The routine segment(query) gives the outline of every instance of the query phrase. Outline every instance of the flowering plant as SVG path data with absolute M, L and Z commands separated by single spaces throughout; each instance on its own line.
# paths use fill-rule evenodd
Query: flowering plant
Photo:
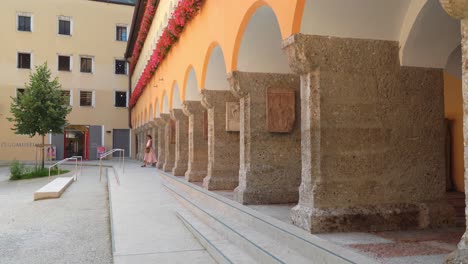
M 166 27 L 158 41 L 156 46 L 135 87 L 130 99 L 130 109 L 134 106 L 152 77 L 173 46 L 179 39 L 187 23 L 193 19 L 200 11 L 204 0 L 181 0 L 178 4 L 171 16 Z M 155 10 L 149 10 L 154 13 L 150 19 L 150 15 L 148 15 L 148 19 L 143 19 L 138 36 L 138 40 L 133 51 L 131 62 L 131 69 L 132 73 L 137 62 L 148 33 L 150 25 L 154 17 Z M 148 3 L 155 3 L 155 0 L 148 0 L 147 8 L 155 7 L 156 6 Z M 142 38 L 140 40 L 140 33 L 142 34 Z M 147 12 L 148 8 L 145 12 L 145 16 Z

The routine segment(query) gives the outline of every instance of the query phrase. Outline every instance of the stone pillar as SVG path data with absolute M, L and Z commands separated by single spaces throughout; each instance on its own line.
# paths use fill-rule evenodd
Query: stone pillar
M 175 140 L 174 135 L 175 137 L 175 132 L 173 127 L 175 122 L 171 119 L 171 115 L 166 113 L 162 113 L 164 114 L 161 114 L 161 118 L 165 121 L 166 125 L 165 126 L 165 151 L 164 149 L 165 157 L 165 162 L 163 166 L 163 171 L 167 172 L 171 172 L 174 166 L 175 160 Z
M 441 5 L 449 15 L 456 19 L 461 19 L 461 30 L 462 38 L 461 42 L 462 54 L 462 83 L 463 105 L 464 111 L 463 126 L 464 144 L 465 152 L 464 150 L 465 170 L 464 178 L 465 186 L 465 194 L 468 194 L 468 140 L 468 62 L 468 1 L 464 0 L 440 0 Z M 448 256 L 445 263 L 461 263 L 465 264 L 468 263 L 468 207 L 465 208 L 466 226 L 466 230 L 458 246 L 458 250 Z M 466 206 L 468 206 L 468 195 L 466 196 Z
M 152 125 L 151 135 L 153 139 L 153 147 L 156 157 L 158 157 L 158 129 L 156 120 L 155 118 L 152 122 L 153 126 Z
M 398 42 L 374 40 L 352 39 L 296 34 L 284 41 L 284 48 L 288 55 L 290 67 L 301 76 L 302 178 L 299 203 L 292 211 L 291 216 L 294 224 L 312 232 L 355 231 L 372 231 L 428 228 L 447 226 L 453 224 L 454 209 L 445 202 L 444 110 L 443 91 L 443 77 L 442 70 L 412 67 L 400 67 Z
M 188 116 L 189 122 L 189 128 L 188 139 L 189 143 L 188 156 L 188 169 L 184 177 L 190 182 L 201 182 L 207 174 L 208 152 L 207 135 L 205 135 L 205 111 L 206 111 L 199 101 L 186 101 L 183 103 L 184 109 L 184 113 Z
M 203 187 L 209 190 L 232 190 L 238 186 L 239 178 L 239 131 L 226 131 L 226 103 L 233 102 L 239 105 L 239 100 L 229 91 L 202 90 L 202 105 L 208 110 L 208 165 L 207 176 L 203 181 Z
M 240 99 L 240 156 L 239 185 L 235 190 L 234 196 L 237 201 L 244 204 L 266 204 L 289 203 L 298 202 L 298 188 L 300 184 L 301 166 L 300 102 L 299 97 L 300 80 L 298 76 L 291 74 L 232 72 L 228 78 L 230 83 L 232 92 Z M 273 89 L 278 89 L 284 92 L 291 92 L 293 101 L 285 118 L 295 118 L 296 120 L 291 119 L 292 123 L 290 129 L 285 133 L 270 132 L 267 126 L 267 121 L 274 121 L 274 116 L 267 116 L 267 95 Z M 285 121 L 281 119 L 276 121 Z
M 176 121 L 175 128 L 175 138 L 176 142 L 175 147 L 175 163 L 172 172 L 174 176 L 184 176 L 188 169 L 188 152 L 189 147 L 188 138 L 188 122 L 189 124 L 188 118 L 184 113 L 182 109 L 171 109 L 171 115 L 172 119 Z
M 158 150 L 158 154 L 156 167 L 159 169 L 163 169 L 163 168 L 165 161 L 165 130 L 166 122 L 161 118 L 156 118 L 156 123 L 158 130 L 158 144 L 157 146 Z
M 133 129 L 134 140 L 136 141 L 135 144 L 136 149 L 135 150 L 135 154 L 134 159 L 138 161 L 140 157 L 140 151 L 141 153 L 140 145 L 139 132 L 139 128 L 134 128 L 136 129 Z
M 144 136 L 143 138 L 144 131 L 143 133 L 144 128 L 142 125 L 139 130 L 139 153 L 138 160 L 141 161 L 143 160 L 144 156 Z

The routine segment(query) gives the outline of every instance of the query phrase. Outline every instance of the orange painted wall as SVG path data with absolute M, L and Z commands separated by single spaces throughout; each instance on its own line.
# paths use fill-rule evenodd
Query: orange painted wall
M 192 66 L 196 74 L 199 89 L 203 89 L 207 67 L 211 52 L 216 45 L 220 46 L 224 54 L 227 72 L 236 71 L 237 61 L 237 55 L 245 28 L 254 12 L 260 7 L 266 5 L 271 7 L 277 17 L 283 39 L 300 31 L 300 24 L 306 0 L 244 0 L 240 1 L 224 0 L 206 0 L 199 15 L 194 18 L 187 26 L 177 44 L 173 46 L 170 52 L 155 74 L 136 105 L 132 110 L 132 119 L 143 116 L 149 105 L 158 106 L 161 113 L 162 109 L 161 99 L 166 91 L 168 96 L 170 107 L 172 103 L 173 89 L 175 83 L 179 84 L 181 100 L 185 98 L 185 87 L 189 72 Z M 156 110 L 153 106 L 154 116 L 156 115 Z
M 462 87 L 462 81 L 448 73 L 444 73 L 444 91 L 445 113 L 446 118 L 452 121 L 452 140 L 453 144 L 452 155 L 453 159 L 452 164 L 452 170 L 455 189 L 460 192 L 464 192 L 464 158 L 463 135 L 463 110 Z

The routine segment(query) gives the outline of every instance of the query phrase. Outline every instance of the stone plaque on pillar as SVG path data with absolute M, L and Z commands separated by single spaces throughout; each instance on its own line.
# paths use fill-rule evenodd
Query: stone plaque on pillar
M 171 144 L 175 144 L 176 142 L 176 121 L 172 119 L 170 121 L 170 142 Z
M 295 117 L 295 93 L 294 89 L 282 88 L 270 88 L 267 90 L 266 101 L 266 110 L 267 128 L 268 132 L 277 133 L 290 133 L 294 127 Z
M 237 102 L 226 102 L 226 131 L 233 132 L 239 132 L 240 130 L 240 104 Z

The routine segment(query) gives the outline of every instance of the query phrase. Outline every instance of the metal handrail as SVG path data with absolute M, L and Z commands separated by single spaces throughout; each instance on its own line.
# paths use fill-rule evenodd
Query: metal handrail
M 83 161 L 83 157 L 81 156 L 73 156 L 70 158 L 76 158 L 80 160 L 80 172 L 79 174 L 81 177 L 82 173 Z
M 78 157 L 69 157 L 71 158 L 67 158 L 53 164 L 48 168 L 49 172 L 48 180 L 50 183 L 51 169 L 56 166 L 57 166 L 58 171 L 57 175 L 61 174 L 60 173 L 60 169 L 57 165 L 61 164 L 68 161 L 73 160 L 75 161 L 75 170 L 74 181 L 77 181 L 78 163 Z M 80 165 L 82 168 L 82 157 L 81 160 L 81 165 Z
M 124 174 L 125 170 L 125 150 L 123 149 L 113 149 L 109 151 L 108 151 L 100 156 L 99 161 L 100 159 L 100 182 L 102 178 L 102 159 L 116 152 L 120 152 L 119 159 L 119 164 L 122 169 L 122 174 Z M 120 185 L 120 181 L 118 176 L 116 172 L 115 175 L 118 184 Z

